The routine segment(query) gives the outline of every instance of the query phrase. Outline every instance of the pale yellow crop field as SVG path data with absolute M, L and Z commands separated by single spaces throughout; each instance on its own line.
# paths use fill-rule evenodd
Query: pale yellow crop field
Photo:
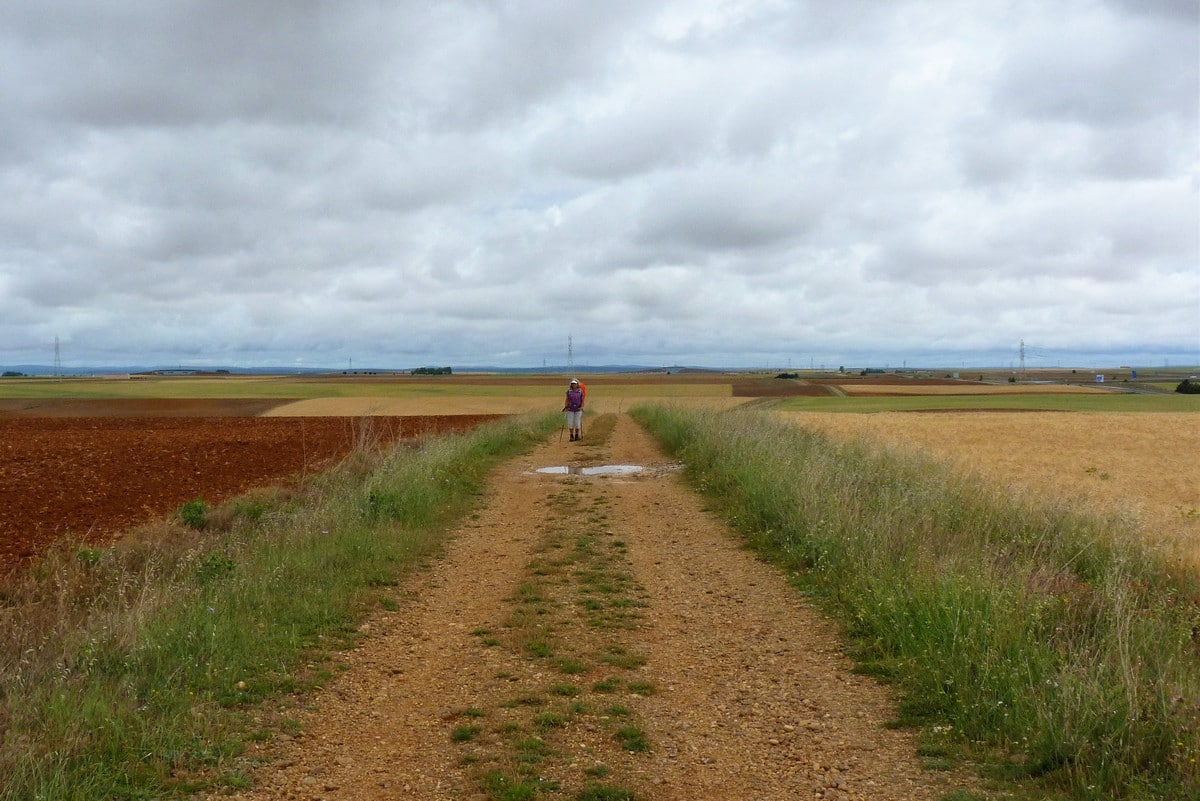
M 516 414 L 560 411 L 563 404 L 566 386 L 533 386 L 511 382 L 509 386 L 498 382 L 479 386 L 453 385 L 439 393 L 423 393 L 411 390 L 388 397 L 322 397 L 299 400 L 276 407 L 267 416 L 352 416 L 462 414 Z M 604 383 L 590 381 L 586 409 L 593 414 L 625 411 L 639 404 L 656 402 L 717 409 L 727 409 L 747 402 L 747 398 L 734 398 L 729 383 Z
M 850 396 L 900 396 L 1019 395 L 1106 394 L 1107 390 L 1089 386 L 1054 384 L 991 384 L 963 382 L 955 385 L 932 386 L 920 384 L 916 385 L 908 385 L 896 383 L 882 384 L 845 384 L 840 388 Z
M 1147 539 L 1181 549 L 1181 557 L 1200 567 L 1200 449 L 1200 415 L 1186 413 L 1026 412 L 976 412 L 840 414 L 807 412 L 781 412 L 788 419 L 844 438 L 861 437 L 892 447 L 914 447 L 992 480 L 1101 511 L 1135 517 Z

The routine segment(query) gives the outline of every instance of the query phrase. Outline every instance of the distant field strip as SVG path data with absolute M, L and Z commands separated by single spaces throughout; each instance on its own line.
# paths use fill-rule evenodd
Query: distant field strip
M 567 383 L 550 383 L 543 377 L 532 379 L 475 376 L 452 379 L 399 378 L 387 380 L 344 379 L 302 380 L 284 376 L 239 377 L 224 378 L 191 378 L 22 380 L 0 381 L 0 399 L 101 399 L 124 398 L 133 399 L 206 398 L 298 400 L 325 399 L 372 399 L 439 402 L 464 406 L 421 413 L 501 413 L 539 409 L 559 403 Z M 674 400 L 731 398 L 731 383 L 687 381 L 638 380 L 632 377 L 621 379 L 589 379 L 589 406 L 636 402 L 649 398 Z
M 475 396 L 481 397 L 546 395 L 554 391 L 546 386 L 511 384 L 459 384 L 414 380 L 410 383 L 397 381 L 379 382 L 348 380 L 301 381 L 285 377 L 240 377 L 233 378 L 132 379 L 128 380 L 81 379 L 0 382 L 0 398 L 251 398 L 296 399 L 360 397 L 422 397 Z
M 1106 393 L 1110 391 L 1095 387 L 1058 384 L 995 384 L 963 382 L 955 385 L 930 386 L 923 384 L 906 385 L 894 383 L 888 384 L 856 384 L 847 383 L 839 386 L 851 396 L 884 395 L 992 395 L 1083 394 Z
M 951 410 L 956 411 L 1024 411 L 1099 412 L 1177 412 L 1200 413 L 1200 395 L 1142 395 L 1106 391 L 1091 393 L 1002 394 L 973 395 L 871 396 L 836 398 L 819 398 L 799 397 L 783 400 L 773 407 L 779 411 L 838 412 L 860 413 Z

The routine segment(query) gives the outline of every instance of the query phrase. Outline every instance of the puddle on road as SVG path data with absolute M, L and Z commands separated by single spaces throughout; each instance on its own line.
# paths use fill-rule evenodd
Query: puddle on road
M 540 474 L 561 475 L 579 475 L 586 476 L 609 475 L 629 475 L 639 473 L 645 470 L 644 466 L 636 465 L 600 465 L 583 467 L 579 466 L 556 466 L 537 468 L 536 472 Z

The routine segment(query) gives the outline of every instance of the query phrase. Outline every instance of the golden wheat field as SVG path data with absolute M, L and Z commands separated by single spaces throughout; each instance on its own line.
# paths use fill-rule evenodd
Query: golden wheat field
M 890 447 L 913 447 L 995 481 L 1101 511 L 1134 517 L 1149 540 L 1181 548 L 1181 557 L 1200 568 L 1200 461 L 1200 427 L 1195 414 L 1179 413 L 968 412 L 843 414 L 806 412 L 784 412 L 787 418 L 843 438 L 864 436 Z
M 956 382 L 952 385 L 932 386 L 926 383 L 899 384 L 895 382 L 877 384 L 867 381 L 860 383 L 845 383 L 840 385 L 844 392 L 852 397 L 867 396 L 878 396 L 999 395 L 1102 394 L 1107 390 L 1086 386 L 1054 384 L 1031 384 L 1004 385 L 963 382 Z
M 353 416 L 396 416 L 446 414 L 520 414 L 558 411 L 562 404 L 562 393 L 556 386 L 534 395 L 512 393 L 512 394 L 359 398 L 355 397 L 305 399 L 277 406 L 264 414 L 268 416 L 300 417 Z M 702 388 L 700 390 L 667 394 L 660 388 L 608 387 L 602 392 L 594 392 L 588 403 L 588 411 L 597 414 L 622 412 L 642 403 L 668 402 L 673 404 L 721 409 L 730 408 L 746 403 L 746 398 L 735 398 L 730 393 L 728 385 Z

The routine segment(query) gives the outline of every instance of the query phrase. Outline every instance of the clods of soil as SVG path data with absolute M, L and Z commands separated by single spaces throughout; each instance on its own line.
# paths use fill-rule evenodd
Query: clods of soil
M 256 487 L 279 483 L 329 469 L 358 446 L 469 428 L 496 415 L 453 415 L 422 417 L 316 418 L 207 416 L 195 417 L 176 416 L 178 404 L 164 404 L 164 416 L 68 416 L 60 406 L 43 408 L 57 416 L 28 416 L 34 409 L 0 416 L 0 572 L 35 556 L 67 534 L 87 542 L 104 542 L 128 527 L 167 515 L 197 497 L 215 505 Z M 97 411 L 94 400 L 88 410 Z

